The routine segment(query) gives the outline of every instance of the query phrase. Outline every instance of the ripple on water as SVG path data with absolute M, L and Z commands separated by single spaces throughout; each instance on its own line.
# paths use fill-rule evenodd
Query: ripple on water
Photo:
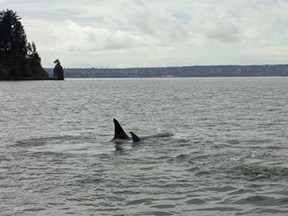
M 167 216 L 174 215 L 174 213 L 173 212 L 165 211 L 146 211 L 144 212 L 140 212 L 133 215 L 138 216 Z
M 277 198 L 271 196 L 257 195 L 249 195 L 251 196 L 246 196 L 234 202 L 234 204 L 246 205 L 263 206 L 277 206 L 288 205 L 288 198 L 285 197 Z
M 249 164 L 245 165 L 241 165 L 236 167 L 231 168 L 231 170 L 227 172 L 230 174 L 233 174 L 229 177 L 236 178 L 246 179 L 250 181 L 261 180 L 279 180 L 284 178 L 282 177 L 287 177 L 288 175 L 288 168 L 280 166 L 275 166 L 271 167 L 262 165 L 254 164 Z
M 284 210 L 277 208 L 263 207 L 259 208 L 260 207 L 256 208 L 251 208 L 248 210 L 243 210 L 235 213 L 235 215 L 255 215 L 253 214 L 260 215 L 281 215 L 286 216 L 288 212 L 288 210 L 282 209 Z
M 206 204 L 206 201 L 204 199 L 200 199 L 196 198 L 195 199 L 191 199 L 185 202 L 188 204 L 191 205 L 202 205 Z

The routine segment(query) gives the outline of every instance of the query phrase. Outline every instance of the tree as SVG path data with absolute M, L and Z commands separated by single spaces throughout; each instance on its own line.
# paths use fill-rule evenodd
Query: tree
M 31 44 L 32 48 L 32 53 L 35 53 L 33 54 L 37 53 L 37 50 L 36 45 L 34 41 L 32 41 L 32 46 Z
M 0 71 L 0 80 L 27 79 L 49 78 L 48 73 L 42 68 L 41 63 L 41 59 L 37 52 L 35 42 L 28 43 L 25 31 L 20 21 L 21 19 L 16 13 L 11 10 L 6 10 L 0 11 Z
M 0 51 L 7 53 L 19 53 L 24 55 L 27 54 L 27 39 L 25 31 L 20 21 L 21 19 L 16 13 L 11 10 L 8 10 L 0 12 L 0 33 L 1 31 L 0 38 Z
M 32 43 L 28 42 L 26 46 L 27 54 L 30 56 L 32 56 L 36 54 L 37 52 L 37 50 L 35 42 L 33 41 Z
M 28 55 L 32 55 L 33 51 L 32 50 L 32 46 L 30 42 L 28 42 L 26 46 L 27 53 Z

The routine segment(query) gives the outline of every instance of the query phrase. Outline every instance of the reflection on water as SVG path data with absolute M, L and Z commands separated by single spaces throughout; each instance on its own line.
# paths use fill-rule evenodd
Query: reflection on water
M 214 78 L 212 79 L 118 79 L 72 80 L 61 82 L 48 81 L 34 82 L 2 82 L 0 86 L 1 104 L 0 145 L 0 215 L 6 215 L 180 215 L 288 215 L 287 182 L 288 171 L 287 162 L 287 142 L 288 80 L 283 78 Z M 141 136 L 165 132 L 172 132 L 174 137 L 149 139 L 138 145 L 125 144 L 120 151 L 116 150 L 114 144 L 108 141 L 113 137 L 113 118 L 119 119 L 126 131 L 134 131 Z

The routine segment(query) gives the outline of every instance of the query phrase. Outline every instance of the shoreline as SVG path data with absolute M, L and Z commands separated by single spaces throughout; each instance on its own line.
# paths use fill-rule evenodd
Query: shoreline
M 62 80 L 61 80 L 53 78 L 15 78 L 11 79 L 0 79 L 0 83 L 2 81 L 49 81 L 47 80 L 51 81 L 53 80 L 56 81 L 63 81 L 66 79 Z

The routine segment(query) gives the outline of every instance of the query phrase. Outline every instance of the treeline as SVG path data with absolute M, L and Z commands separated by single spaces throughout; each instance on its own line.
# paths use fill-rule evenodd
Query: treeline
M 113 69 L 97 68 L 65 68 L 65 77 L 76 78 L 109 78 L 118 77 L 122 78 L 135 77 L 229 77 L 252 76 L 288 76 L 288 65 L 248 65 L 244 66 L 240 65 L 198 66 L 171 67 L 165 67 L 143 68 L 118 68 Z M 47 69 L 48 73 L 52 73 L 52 69 Z

